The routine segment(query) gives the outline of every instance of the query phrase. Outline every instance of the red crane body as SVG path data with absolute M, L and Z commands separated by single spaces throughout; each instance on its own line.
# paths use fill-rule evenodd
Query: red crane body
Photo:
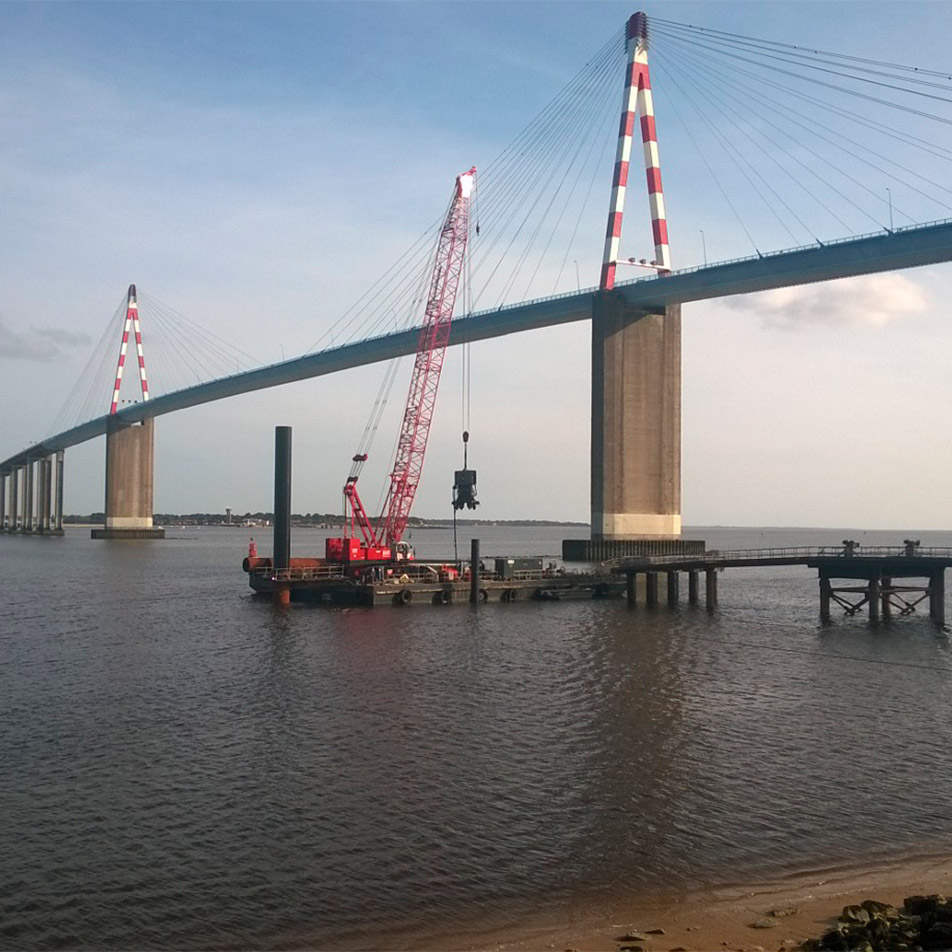
M 327 560 L 338 562 L 390 560 L 402 539 L 421 476 L 446 348 L 449 342 L 451 322 L 462 271 L 469 230 L 469 212 L 476 171 L 475 167 L 457 176 L 454 195 L 440 234 L 418 346 L 387 496 L 375 529 L 357 493 L 358 470 L 367 457 L 365 453 L 354 457 L 354 466 L 343 489 L 350 512 L 348 537 L 327 539 Z M 360 540 L 354 535 L 355 528 L 360 534 Z

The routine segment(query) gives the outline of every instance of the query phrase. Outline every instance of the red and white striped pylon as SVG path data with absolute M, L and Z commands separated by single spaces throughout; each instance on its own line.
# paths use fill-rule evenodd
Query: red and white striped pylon
M 110 415 L 117 412 L 130 331 L 131 327 L 134 333 L 138 360 L 140 382 L 143 401 L 148 401 L 149 393 L 144 358 L 136 295 L 136 288 L 133 283 L 128 290 L 126 316 L 122 334 L 114 389 L 110 411 Z
M 627 52 L 626 81 L 615 166 L 613 185 L 600 284 L 601 290 L 610 290 L 614 286 L 636 113 L 640 115 L 647 183 L 655 248 L 655 259 L 651 263 L 660 273 L 670 271 L 670 256 L 656 133 L 647 56 L 648 44 L 647 16 L 639 11 L 630 17 L 626 25 L 626 48 Z

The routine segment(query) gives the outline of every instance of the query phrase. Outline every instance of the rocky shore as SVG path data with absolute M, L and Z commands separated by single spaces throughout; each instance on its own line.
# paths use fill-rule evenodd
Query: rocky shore
M 952 950 L 952 904 L 943 895 L 935 894 L 928 896 L 917 895 L 905 898 L 901 910 L 890 904 L 866 899 L 861 904 L 845 906 L 835 926 L 818 939 L 807 940 L 799 947 L 806 952 L 858 950 L 864 952 L 919 950 Z

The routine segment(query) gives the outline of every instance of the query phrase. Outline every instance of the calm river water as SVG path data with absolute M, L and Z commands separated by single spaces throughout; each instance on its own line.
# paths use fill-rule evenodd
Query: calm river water
M 298 944 L 387 946 L 395 928 L 438 929 L 480 921 L 519 922 L 527 912 L 573 908 L 622 894 L 647 895 L 952 847 L 952 653 L 948 636 L 933 630 L 926 617 L 898 619 L 871 630 L 863 616 L 818 625 L 817 582 L 809 569 L 729 570 L 721 576 L 720 608 L 628 609 L 623 601 L 373 609 L 293 607 L 284 614 L 251 597 L 239 565 L 248 541 L 242 530 L 181 530 L 153 543 L 91 542 L 85 529 L 61 539 L 0 538 L 0 948 L 263 948 Z M 836 543 L 847 535 L 866 544 L 899 544 L 905 532 L 703 529 L 685 533 L 717 547 Z M 483 554 L 557 554 L 564 529 L 479 529 Z M 450 532 L 418 532 L 414 541 L 422 554 L 451 555 Z M 298 531 L 294 554 L 321 553 L 322 533 Z M 952 545 L 952 534 L 920 533 L 924 545 Z

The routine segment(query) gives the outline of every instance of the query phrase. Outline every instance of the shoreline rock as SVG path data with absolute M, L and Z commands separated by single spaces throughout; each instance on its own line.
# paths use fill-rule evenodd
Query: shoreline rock
M 818 939 L 806 940 L 800 947 L 805 952 L 851 952 L 879 952 L 886 949 L 899 951 L 920 949 L 926 952 L 952 949 L 952 903 L 941 895 L 936 894 L 928 896 L 911 896 L 906 898 L 901 909 L 886 903 L 868 899 L 857 905 L 845 905 L 835 926 Z

